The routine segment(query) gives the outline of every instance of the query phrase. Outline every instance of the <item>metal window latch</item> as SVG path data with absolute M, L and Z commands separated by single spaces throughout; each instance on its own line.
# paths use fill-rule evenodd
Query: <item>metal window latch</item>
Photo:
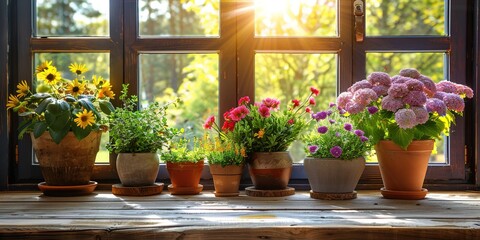
M 354 10 L 355 24 L 354 26 L 355 38 L 357 42 L 363 42 L 364 38 L 364 26 L 363 22 L 364 16 L 364 4 L 362 0 L 355 0 L 353 6 L 354 4 Z

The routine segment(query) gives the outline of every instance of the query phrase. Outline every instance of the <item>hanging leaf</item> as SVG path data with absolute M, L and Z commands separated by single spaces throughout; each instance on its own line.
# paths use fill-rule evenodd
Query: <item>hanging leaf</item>
M 41 136 L 46 130 L 47 129 L 47 125 L 46 122 L 45 122 L 41 121 L 43 122 L 36 122 L 34 126 L 33 133 L 35 138 L 37 138 Z

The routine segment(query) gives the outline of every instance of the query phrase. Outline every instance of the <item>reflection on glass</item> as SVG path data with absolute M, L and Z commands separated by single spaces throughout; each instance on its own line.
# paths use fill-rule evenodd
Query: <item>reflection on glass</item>
M 294 54 L 272 53 L 257 53 L 255 57 L 255 100 L 260 102 L 262 98 L 270 97 L 274 97 L 280 100 L 282 108 L 285 108 L 287 103 L 293 99 L 303 99 L 310 93 L 309 87 L 313 86 L 320 89 L 320 95 L 316 98 L 317 102 L 312 111 L 317 111 L 328 108 L 328 103 L 335 102 L 337 85 L 337 54 Z M 297 142 L 293 144 L 290 150 L 295 162 L 303 162 L 303 151 L 302 144 Z
M 187 1 L 171 0 L 139 0 L 139 32 L 141 36 L 219 36 L 219 10 L 220 0 L 191 0 Z
M 67 0 L 36 0 L 36 36 L 109 36 L 109 0 L 77 0 L 73 1 Z
M 68 66 L 72 63 L 86 64 L 88 70 L 85 77 L 90 78 L 94 75 L 101 76 L 105 79 L 110 79 L 110 59 L 108 53 L 36 53 L 34 57 L 34 67 L 45 61 L 52 61 L 52 64 L 56 66 L 61 73 L 63 79 L 74 79 L 74 74 L 69 71 Z M 108 141 L 108 133 L 103 133 L 102 135 L 100 149 L 96 158 L 96 163 L 109 163 L 109 154 L 105 146 Z M 33 89 L 36 89 L 36 81 L 33 84 Z M 36 158 L 33 163 L 37 163 Z
M 337 36 L 337 0 L 298 0 L 294 1 L 290 0 L 255 0 L 255 34 L 258 36 Z
M 173 107 L 168 109 L 170 125 L 179 128 L 184 128 L 186 133 L 190 136 L 202 136 L 204 132 L 202 125 L 204 120 L 209 116 L 213 115 L 218 116 L 218 90 L 219 86 L 218 81 L 218 54 L 140 54 L 139 98 L 142 106 L 154 101 L 163 102 L 167 102 L 179 97 L 184 103 L 177 107 Z
M 365 7 L 366 13 L 366 34 L 372 36 L 377 36 L 384 35 L 388 36 L 403 35 L 446 35 L 445 8 L 445 3 L 449 2 L 446 0 L 398 0 L 393 1 L 389 0 L 368 0 Z
M 446 53 L 367 53 L 367 74 L 372 72 L 379 71 L 385 72 L 392 76 L 397 75 L 402 68 L 415 68 L 420 71 L 424 75 L 429 76 L 433 81 L 438 82 L 445 79 L 445 74 L 444 76 Z M 430 163 L 448 163 L 448 155 L 449 137 L 444 137 L 440 140 L 435 140 L 435 149 L 431 156 Z M 366 161 L 373 162 L 377 162 L 376 158 L 371 158 Z

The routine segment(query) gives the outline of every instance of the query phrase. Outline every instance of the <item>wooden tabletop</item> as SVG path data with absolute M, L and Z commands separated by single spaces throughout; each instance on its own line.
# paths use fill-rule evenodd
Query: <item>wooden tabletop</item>
M 0 192 L 0 239 L 190 239 L 456 239 L 480 239 L 480 192 L 430 192 L 425 200 L 398 200 L 384 199 L 378 191 L 358 191 L 358 198 L 353 200 L 322 200 L 312 199 L 307 191 L 298 191 L 292 196 L 271 198 L 246 196 L 242 191 L 240 197 L 218 198 L 210 191 L 204 191 L 201 195 L 187 196 L 174 196 L 165 191 L 159 195 L 143 197 L 117 196 L 108 191 L 95 191 L 92 195 L 76 197 L 47 197 L 38 192 Z

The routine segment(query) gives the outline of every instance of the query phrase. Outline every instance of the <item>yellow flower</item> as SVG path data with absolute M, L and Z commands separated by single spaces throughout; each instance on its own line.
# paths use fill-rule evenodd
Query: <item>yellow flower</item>
M 247 157 L 246 150 L 243 146 L 240 151 L 242 157 Z
M 15 96 L 11 94 L 10 94 L 9 98 L 9 102 L 8 100 L 6 107 L 7 105 L 7 110 L 13 108 L 14 108 L 20 105 L 21 101 Z
M 92 77 L 93 84 L 98 87 L 100 88 L 105 82 L 104 78 L 102 76 L 98 76 L 94 75 Z
M 42 80 L 50 85 L 54 85 L 58 82 L 57 81 L 61 80 L 61 73 L 57 71 L 58 70 L 54 67 L 50 67 L 44 71 L 37 74 L 37 78 L 40 80 Z
M 70 83 L 68 85 L 66 91 L 66 93 L 71 94 L 74 96 L 78 96 L 79 94 L 83 94 L 83 93 L 85 89 L 85 83 L 81 83 L 76 79 L 75 79 Z
M 115 95 L 112 90 L 111 92 L 111 87 L 110 82 L 105 82 L 102 86 L 97 95 L 98 98 L 103 98 L 108 97 L 113 100 Z
M 87 69 L 85 64 L 81 64 L 73 63 L 69 66 L 70 71 L 74 73 L 75 74 L 80 75 L 88 71 L 88 69 Z
M 261 138 L 263 138 L 265 131 L 264 129 L 260 129 L 257 133 L 254 134 L 254 137 L 256 137 L 260 139 Z
M 95 121 L 95 119 L 92 111 L 87 111 L 85 108 L 84 111 L 76 114 L 77 119 L 76 117 L 74 120 L 77 125 L 83 129 L 84 129 L 88 126 L 92 126 Z
M 42 63 L 36 67 L 36 72 L 37 74 L 46 70 L 52 67 L 52 61 L 46 61 Z
M 17 93 L 18 93 L 17 96 L 18 97 L 20 98 L 25 96 L 30 92 L 30 88 L 25 80 L 24 80 L 18 84 L 17 87 L 18 88 Z

